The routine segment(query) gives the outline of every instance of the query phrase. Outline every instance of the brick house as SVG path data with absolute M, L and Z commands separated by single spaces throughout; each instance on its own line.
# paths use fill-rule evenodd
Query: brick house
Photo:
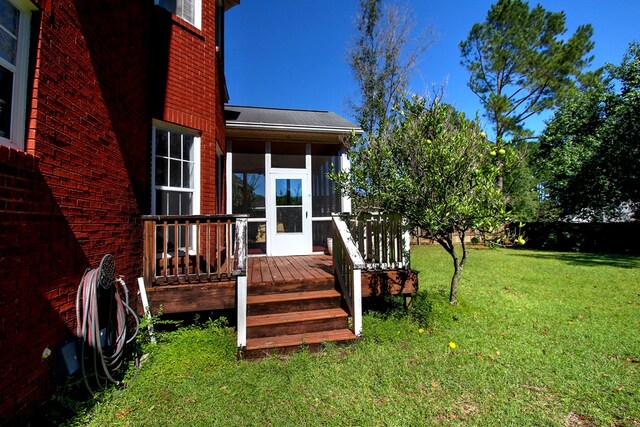
M 50 396 L 52 385 L 52 358 L 43 358 L 43 351 L 73 336 L 77 287 L 86 267 L 96 267 L 104 253 L 114 254 L 117 271 L 134 290 L 135 279 L 142 274 L 142 214 L 194 213 L 213 214 L 224 212 L 222 160 L 225 152 L 223 105 L 226 99 L 223 65 L 223 14 L 239 0 L 149 0 L 132 2 L 64 0 L 0 0 L 0 269 L 0 423 L 25 417 Z
M 153 308 L 164 303 L 165 313 L 237 308 L 238 349 L 249 350 L 256 342 L 256 322 L 254 290 L 265 289 L 266 274 L 255 280 L 253 273 L 284 263 L 282 255 L 308 256 L 314 266 L 288 259 L 289 275 L 302 277 L 286 285 L 295 292 L 269 297 L 270 303 L 291 302 L 305 285 L 307 309 L 315 310 L 316 301 L 309 298 L 320 282 L 331 295 L 331 318 L 340 310 L 340 322 L 323 324 L 314 310 L 310 325 L 318 331 L 303 330 L 302 343 L 308 344 L 309 333 L 318 334 L 317 343 L 337 339 L 352 340 L 361 334 L 361 296 L 371 295 L 383 282 L 386 293 L 412 294 L 418 277 L 408 273 L 408 246 L 399 221 L 369 217 L 358 226 L 357 248 L 344 221 L 333 214 L 350 210 L 350 201 L 336 193 L 325 174 L 334 167 L 349 168 L 341 137 L 357 127 L 331 112 L 228 106 L 224 70 L 224 13 L 240 0 L 143 0 L 130 2 L 73 0 L 0 0 L 0 304 L 0 424 L 27 419 L 53 392 L 53 359 L 44 352 L 75 336 L 77 287 L 86 269 L 97 267 L 105 253 L 114 255 L 117 274 L 123 276 L 135 300 L 136 281 Z M 277 337 L 291 347 L 298 345 L 296 330 Z M 330 235 L 342 258 L 324 256 Z M 276 294 L 282 292 L 282 277 L 269 276 Z M 285 330 L 287 326 L 262 325 L 263 329 Z M 343 298 L 349 304 L 349 314 L 340 307 Z M 347 315 L 353 318 L 351 333 L 347 328 Z M 225 240 L 235 233 L 237 245 Z M 334 291 L 337 276 L 343 289 Z

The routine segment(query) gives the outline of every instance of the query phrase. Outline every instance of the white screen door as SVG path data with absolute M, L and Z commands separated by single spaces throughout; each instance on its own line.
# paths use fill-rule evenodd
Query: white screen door
M 271 217 L 268 221 L 270 248 L 270 254 L 275 256 L 280 255 L 299 255 L 311 253 L 311 227 L 310 204 L 310 193 L 307 187 L 307 174 L 285 173 L 287 174 L 271 174 L 270 193 L 268 199 Z

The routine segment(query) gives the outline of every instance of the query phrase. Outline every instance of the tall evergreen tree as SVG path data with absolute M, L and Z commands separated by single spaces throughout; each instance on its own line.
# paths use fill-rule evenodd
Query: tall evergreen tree
M 524 0 L 498 0 L 490 9 L 484 22 L 474 24 L 466 40 L 460 43 L 462 63 L 470 72 L 469 88 L 478 96 L 485 111 L 485 117 L 493 126 L 495 133 L 496 152 L 506 151 L 508 156 L 497 159 L 501 172 L 497 182 L 515 217 L 522 218 L 530 217 L 535 197 L 535 188 L 529 163 L 529 157 L 532 147 L 527 143 L 536 137 L 526 126 L 527 120 L 533 116 L 553 108 L 574 89 L 576 81 L 582 78 L 582 71 L 591 62 L 592 57 L 587 56 L 593 47 L 591 25 L 579 26 L 573 35 L 566 37 L 566 20 L 564 12 L 549 12 L 539 5 L 532 8 Z
M 469 87 L 479 98 L 485 110 L 485 115 L 494 127 L 497 143 L 508 141 L 513 143 L 530 138 L 532 133 L 525 127 L 526 120 L 532 116 L 554 107 L 575 86 L 575 82 L 593 58 L 586 56 L 594 46 L 591 38 L 593 31 L 590 25 L 581 25 L 571 37 L 566 38 L 565 12 L 549 12 L 539 5 L 530 9 L 528 2 L 520 0 L 499 0 L 490 9 L 484 22 L 474 24 L 466 40 L 460 43 L 463 64 L 470 72 Z

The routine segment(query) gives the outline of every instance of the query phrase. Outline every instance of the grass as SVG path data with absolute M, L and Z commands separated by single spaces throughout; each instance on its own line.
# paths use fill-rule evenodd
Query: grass
M 431 312 L 428 324 L 419 324 L 394 311 L 385 314 L 369 313 L 364 317 L 364 338 L 348 348 L 329 345 L 317 355 L 304 352 L 288 357 L 249 362 L 236 361 L 233 332 L 213 325 L 183 329 L 165 335 L 125 390 L 108 392 L 86 412 L 69 422 L 81 425 L 254 425 L 258 426 L 343 425 L 597 425 L 640 426 L 640 257 L 524 251 L 473 249 L 460 286 L 460 304 L 452 308 L 446 301 L 452 265 L 449 256 L 441 248 L 417 247 L 412 252 L 413 266 L 420 271 L 420 288 L 428 296 L 417 301 L 419 313 Z

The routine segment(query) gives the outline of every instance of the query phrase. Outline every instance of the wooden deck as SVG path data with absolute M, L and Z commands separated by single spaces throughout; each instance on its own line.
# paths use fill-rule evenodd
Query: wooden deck
M 334 280 L 332 258 L 328 255 L 320 255 L 269 257 L 248 257 L 247 281 L 249 294 L 261 294 L 302 291 L 309 289 L 309 285 L 317 284 L 319 289 L 333 284 Z M 164 284 L 146 288 L 152 312 L 156 314 L 162 304 L 163 313 L 173 313 L 229 309 L 235 308 L 236 300 L 236 285 L 235 278 L 224 277 L 220 280 L 206 281 L 194 281 L 187 283 Z M 362 297 L 387 293 L 394 294 L 411 294 L 417 291 L 417 273 L 409 271 L 364 271 L 362 275 Z
M 249 258 L 248 287 L 273 284 L 290 284 L 296 282 L 334 280 L 332 258 L 327 255 L 312 255 L 308 256 L 260 257 Z M 395 270 L 378 270 L 374 271 L 362 271 L 362 295 L 366 297 L 385 293 L 396 294 L 414 294 L 417 290 L 417 273 L 413 271 Z

